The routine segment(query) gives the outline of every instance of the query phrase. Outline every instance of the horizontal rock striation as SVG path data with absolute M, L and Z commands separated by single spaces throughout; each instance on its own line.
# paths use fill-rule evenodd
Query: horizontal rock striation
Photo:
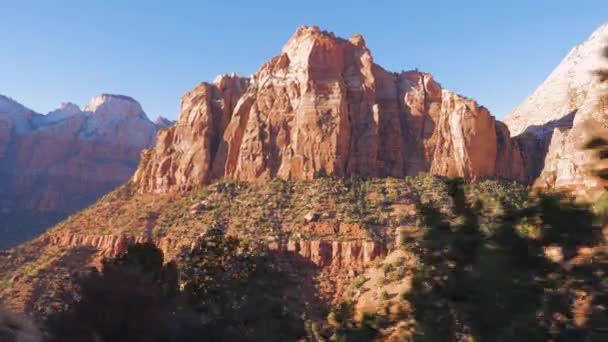
M 268 248 L 276 252 L 283 252 L 294 253 L 320 267 L 345 268 L 350 268 L 363 266 L 378 258 L 386 256 L 386 247 L 378 242 L 363 239 L 343 240 L 321 239 L 300 239 L 296 238 L 288 240 L 283 243 L 269 243 Z M 151 242 L 155 244 L 168 255 L 175 255 L 180 249 L 190 247 L 193 241 L 189 241 L 165 237 L 154 239 L 143 236 L 115 235 L 92 235 L 70 234 L 51 234 L 41 238 L 43 243 L 68 249 L 87 247 L 95 249 L 98 256 L 105 257 L 115 257 L 126 251 L 129 245 L 138 243 Z
M 184 242 L 169 238 L 151 239 L 149 237 L 141 236 L 117 235 L 91 235 L 69 234 L 53 234 L 42 237 L 43 243 L 55 246 L 59 246 L 66 249 L 71 249 L 85 247 L 89 247 L 95 249 L 98 255 L 104 257 L 115 257 L 125 252 L 130 245 L 138 243 L 152 242 L 158 246 L 162 251 L 173 251 L 185 246 Z

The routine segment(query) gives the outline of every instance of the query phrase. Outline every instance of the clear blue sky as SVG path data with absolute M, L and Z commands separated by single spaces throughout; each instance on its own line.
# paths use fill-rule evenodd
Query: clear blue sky
M 356 1 L 311 0 L 301 1 L 250 1 L 58 0 L 0 0 L 0 94 L 8 95 L 39 112 L 51 111 L 62 101 L 72 101 L 82 106 L 93 96 L 103 92 L 129 95 L 139 100 L 151 119 L 161 115 L 176 118 L 181 95 L 200 81 L 211 80 L 218 74 L 228 72 L 248 75 L 254 73 L 262 63 L 278 53 L 299 25 L 315 25 L 346 37 L 358 32 L 364 35 L 377 63 L 390 70 L 397 71 L 416 68 L 433 73 L 444 86 L 477 100 L 501 118 L 531 93 L 573 46 L 585 39 L 593 30 L 608 19 L 608 0 L 562 0 L 456 1 L 452 0 L 418 1 Z

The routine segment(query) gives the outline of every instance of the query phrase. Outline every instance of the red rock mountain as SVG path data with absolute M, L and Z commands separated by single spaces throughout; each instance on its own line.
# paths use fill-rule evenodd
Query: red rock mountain
M 511 139 L 508 128 L 475 102 L 442 88 L 430 74 L 414 71 L 392 73 L 374 63 L 371 53 L 360 35 L 355 35 L 346 41 L 316 27 L 300 27 L 279 54 L 261 67 L 251 78 L 240 78 L 234 75 L 219 76 L 213 83 L 202 83 L 183 97 L 180 116 L 176 125 L 160 132 L 156 146 L 145 153 L 133 180 L 140 192 L 163 192 L 189 189 L 222 177 L 251 181 L 279 177 L 285 179 L 311 179 L 322 176 L 402 177 L 423 172 L 476 179 L 495 177 L 523 180 L 528 178 L 518 142 Z
M 74 104 L 62 104 L 59 109 L 46 115 L 37 114 L 9 98 L 0 96 L 0 223 L 4 242 L 22 239 L 36 233 L 21 230 L 39 230 L 47 227 L 53 221 L 84 208 L 128 179 L 136 168 L 141 150 L 153 144 L 157 128 L 146 116 L 138 102 L 128 97 L 115 95 L 102 95 L 92 99 L 83 112 Z

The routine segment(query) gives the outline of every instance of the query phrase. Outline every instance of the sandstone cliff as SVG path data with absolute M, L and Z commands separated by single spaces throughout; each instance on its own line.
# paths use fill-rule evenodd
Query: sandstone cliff
M 536 89 L 534 93 L 504 119 L 514 137 L 525 132 L 530 132 L 540 136 L 552 133 L 553 129 L 557 127 L 570 127 L 575 114 L 587 99 L 592 83 L 592 72 L 598 65 L 597 55 L 608 34 L 608 22 L 599 28 L 583 43 L 573 48 L 542 84 Z
M 511 139 L 507 127 L 496 121 L 485 108 L 475 102 L 444 89 L 428 74 L 415 71 L 392 73 L 375 64 L 362 36 L 356 35 L 346 40 L 314 27 L 300 27 L 280 53 L 263 66 L 249 79 L 221 75 L 213 84 L 203 83 L 184 96 L 179 120 L 175 126 L 161 132 L 155 147 L 144 153 L 134 179 L 139 192 L 163 192 L 189 189 L 222 177 L 247 181 L 266 180 L 275 177 L 286 179 L 311 179 L 322 176 L 400 177 L 421 172 L 477 179 L 496 177 L 525 180 L 526 176 L 519 145 Z
M 589 156 L 581 149 L 593 134 L 605 134 L 599 132 L 608 126 L 608 117 L 605 106 L 607 95 L 603 81 L 599 75 L 594 76 L 594 71 L 605 67 L 606 61 L 601 58 L 601 51 L 608 39 L 608 22 L 595 31 L 588 40 L 574 48 L 541 86 L 505 120 L 513 134 L 520 134 L 516 139 L 524 149 L 524 157 L 539 176 L 535 183 L 537 187 L 545 189 L 574 190 L 577 195 L 584 195 L 600 185 L 595 177 L 589 177 L 588 166 Z
M 571 129 L 557 129 L 552 137 L 542 174 L 536 184 L 541 187 L 556 188 L 560 189 L 564 188 L 573 190 L 581 195 L 588 194 L 594 189 L 603 189 L 603 185 L 597 178 L 590 174 L 590 164 L 593 160 L 592 154 L 584 150 L 584 145 L 597 135 L 605 137 L 608 130 L 608 82 L 602 74 L 598 73 L 594 78 L 593 82 L 588 92 L 587 99 L 578 110 Z M 608 59 L 603 66 L 603 70 L 608 70 Z
M 92 99 L 83 112 L 75 104 L 65 103 L 56 110 L 46 115 L 38 114 L 6 97 L 0 97 L 0 227 L 16 241 L 31 237 L 45 226 L 42 218 L 52 217 L 56 219 L 82 209 L 127 180 L 136 168 L 141 150 L 153 144 L 157 128 L 146 116 L 138 102 L 128 97 L 113 95 L 102 95 Z M 26 220 L 33 227 L 13 227 Z M 35 215 L 40 215 L 41 223 L 35 220 Z M 36 232 L 17 231 L 31 229 Z M 5 243 L 9 236 L 2 236 Z

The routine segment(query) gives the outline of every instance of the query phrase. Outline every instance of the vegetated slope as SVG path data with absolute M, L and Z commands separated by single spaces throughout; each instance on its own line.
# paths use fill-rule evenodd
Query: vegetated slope
M 198 236 L 212 228 L 218 228 L 247 242 L 265 245 L 276 260 L 288 269 L 296 292 L 310 304 L 300 308 L 312 321 L 318 334 L 372 334 L 381 338 L 409 338 L 419 335 L 442 340 L 450 336 L 543 338 L 576 332 L 587 334 L 605 326 L 605 310 L 600 306 L 608 291 L 600 280 L 608 264 L 593 216 L 587 207 L 554 197 L 528 197 L 527 188 L 518 184 L 487 181 L 465 185 L 462 192 L 457 191 L 459 181 L 423 175 L 401 179 L 338 179 L 324 178 L 308 181 L 287 181 L 276 179 L 266 184 L 222 181 L 180 194 L 135 194 L 128 184 L 106 196 L 93 206 L 75 215 L 35 240 L 3 253 L 0 258 L 2 299 L 15 308 L 38 313 L 53 309 L 59 289 L 69 283 L 74 271 L 99 264 L 100 258 L 120 255 L 131 242 L 153 241 L 164 251 L 167 262 L 176 257 L 180 249 L 189 249 Z
M 343 180 L 324 178 L 312 181 L 285 181 L 276 179 L 266 184 L 220 181 L 193 191 L 176 194 L 133 194 L 128 184 L 107 195 L 94 205 L 74 215 L 34 240 L 2 254 L 2 298 L 17 305 L 28 304 L 14 294 L 29 292 L 38 280 L 39 273 L 55 276 L 54 272 L 47 273 L 46 268 L 76 250 L 90 248 L 95 254 L 90 261 L 98 260 L 100 256 L 113 256 L 123 251 L 130 242 L 154 240 L 165 252 L 169 260 L 182 248 L 186 248 L 203 232 L 212 227 L 223 227 L 230 234 L 252 241 L 262 241 L 275 250 L 298 252 L 329 271 L 346 272 L 357 266 L 363 267 L 377 257 L 382 257 L 395 246 L 398 229 L 417 226 L 416 206 L 420 199 L 432 198 L 445 204 L 447 211 L 450 204 L 442 181 L 429 176 L 405 179 L 347 179 Z M 488 202 L 487 227 L 491 231 L 492 217 L 501 210 L 499 203 L 504 202 L 513 205 L 523 200 L 524 188 L 514 183 L 511 191 L 495 182 L 486 182 L 476 186 Z M 340 295 L 341 287 L 336 290 L 335 285 L 327 286 L 326 297 L 330 301 Z M 71 265 L 75 270 L 86 265 L 88 261 L 78 265 Z M 336 277 L 335 281 L 342 283 L 343 279 Z

